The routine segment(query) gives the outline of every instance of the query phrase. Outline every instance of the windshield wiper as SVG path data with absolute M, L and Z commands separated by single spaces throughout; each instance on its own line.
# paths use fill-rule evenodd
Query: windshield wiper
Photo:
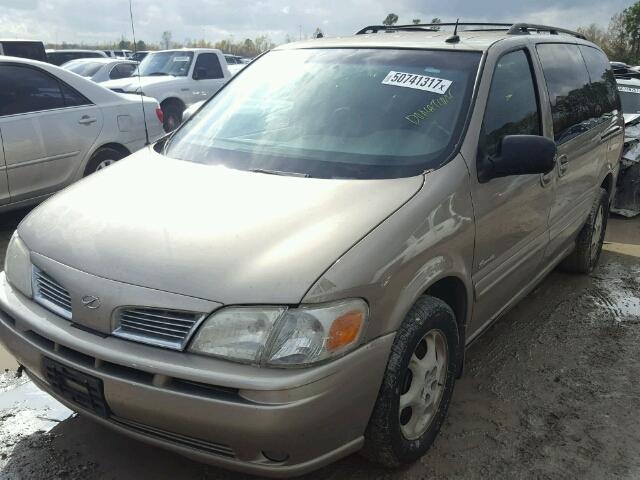
M 273 175 L 288 176 L 300 177 L 304 178 L 308 178 L 311 176 L 308 174 L 295 172 L 291 172 L 265 169 L 257 168 L 248 170 L 255 173 L 260 173 Z
M 171 74 L 164 72 L 154 72 L 147 75 L 142 75 L 145 76 L 168 76 Z

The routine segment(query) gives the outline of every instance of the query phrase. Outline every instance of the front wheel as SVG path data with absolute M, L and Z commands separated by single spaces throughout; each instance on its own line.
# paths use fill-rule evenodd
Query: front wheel
M 577 273 L 590 273 L 594 269 L 598 262 L 600 257 L 603 245 L 608 221 L 609 209 L 609 195 L 606 190 L 600 189 L 598 196 L 592 208 L 587 221 L 577 237 L 575 250 L 563 262 L 561 266 L 566 271 Z
M 414 462 L 424 455 L 435 439 L 446 416 L 454 386 L 457 360 L 460 348 L 457 324 L 454 313 L 446 303 L 434 297 L 424 296 L 418 300 L 407 315 L 396 335 L 377 401 L 365 434 L 365 445 L 362 453 L 373 461 L 387 467 L 394 467 Z

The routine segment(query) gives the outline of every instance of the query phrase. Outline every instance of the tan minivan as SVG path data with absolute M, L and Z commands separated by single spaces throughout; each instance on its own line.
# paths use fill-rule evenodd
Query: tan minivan
M 34 210 L 21 223 L 11 241 L 0 283 L 0 337 L 37 385 L 73 409 L 130 436 L 222 467 L 271 476 L 294 476 L 359 450 L 386 467 L 415 461 L 426 452 L 442 426 L 467 346 L 559 264 L 581 274 L 592 271 L 600 255 L 623 142 L 623 123 L 615 82 L 605 54 L 576 33 L 545 26 L 458 24 L 453 35 L 449 25 L 370 26 L 352 37 L 316 40 L 279 47 L 250 64 L 168 138 L 64 190 Z

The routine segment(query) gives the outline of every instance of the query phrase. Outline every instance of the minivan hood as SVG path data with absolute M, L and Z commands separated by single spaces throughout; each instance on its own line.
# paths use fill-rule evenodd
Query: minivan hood
M 36 208 L 19 226 L 19 234 L 30 249 L 63 264 L 104 278 L 229 304 L 254 303 L 297 304 L 321 274 L 358 241 L 415 194 L 422 186 L 424 176 L 384 180 L 340 180 L 291 177 L 248 172 L 167 158 L 148 148 L 71 186 Z
M 120 89 L 126 92 L 133 92 L 140 88 L 144 91 L 144 88 L 158 85 L 175 81 L 176 77 L 172 76 L 143 76 L 139 77 L 135 76 L 121 79 L 105 81 L 99 84 L 109 89 Z

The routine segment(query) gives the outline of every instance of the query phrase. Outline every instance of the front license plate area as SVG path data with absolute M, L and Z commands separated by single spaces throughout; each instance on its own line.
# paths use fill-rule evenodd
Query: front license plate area
M 90 411 L 102 417 L 108 418 L 110 412 L 104 396 L 103 384 L 101 379 L 85 374 L 79 371 L 61 364 L 44 356 L 43 364 L 46 380 L 55 392 L 65 399 L 82 408 Z

